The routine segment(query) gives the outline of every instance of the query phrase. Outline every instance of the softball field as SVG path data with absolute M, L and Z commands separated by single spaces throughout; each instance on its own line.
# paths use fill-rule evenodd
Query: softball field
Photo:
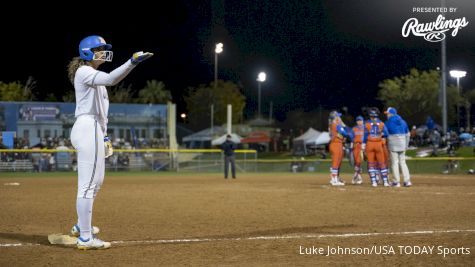
M 107 173 L 105 182 L 95 201 L 93 223 L 101 229 L 100 238 L 112 242 L 112 249 L 97 251 L 80 251 L 72 247 L 49 244 L 47 236 L 53 233 L 68 233 L 75 221 L 76 173 L 0 173 L 0 266 L 84 266 L 88 264 L 99 266 L 167 266 L 175 265 L 212 266 L 302 266 L 331 265 L 394 266 L 475 265 L 475 177 L 467 175 L 414 175 L 412 188 L 371 188 L 367 181 L 362 186 L 329 187 L 327 174 L 297 173 L 238 173 L 238 180 L 223 179 L 221 174 L 134 173 L 130 172 Z

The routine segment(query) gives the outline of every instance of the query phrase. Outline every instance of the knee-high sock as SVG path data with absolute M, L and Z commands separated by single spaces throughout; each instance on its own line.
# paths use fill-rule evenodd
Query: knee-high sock
M 373 183 L 377 183 L 377 174 L 379 173 L 379 169 L 377 167 L 377 163 L 372 162 L 368 162 L 368 172 L 370 176 L 371 182 Z
M 368 173 L 369 171 L 370 178 L 372 183 L 377 183 L 377 170 L 374 168 L 369 168 Z
M 382 168 L 381 171 L 381 175 L 384 183 L 387 183 L 388 181 L 388 169 L 386 168 Z
M 77 209 L 78 221 L 78 225 L 80 229 L 80 235 L 83 240 L 86 240 L 92 237 L 92 212 L 94 199 L 93 198 L 89 199 L 85 198 L 77 198 Z
M 354 177 L 357 177 L 360 173 L 361 175 L 361 170 L 360 166 L 355 165 L 354 169 L 355 173 L 354 172 Z
M 331 170 L 331 177 L 332 181 L 336 181 L 338 177 L 339 169 L 337 168 L 333 168 L 329 169 Z

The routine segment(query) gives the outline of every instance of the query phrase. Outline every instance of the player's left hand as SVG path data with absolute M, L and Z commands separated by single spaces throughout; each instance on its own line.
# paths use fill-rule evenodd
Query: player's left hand
M 140 51 L 141 52 L 138 52 L 134 53 L 131 59 L 132 64 L 136 65 L 137 64 L 153 56 L 154 55 L 153 53 Z
M 106 158 L 110 157 L 113 153 L 113 148 L 110 138 L 107 136 L 104 137 L 105 154 L 105 158 Z

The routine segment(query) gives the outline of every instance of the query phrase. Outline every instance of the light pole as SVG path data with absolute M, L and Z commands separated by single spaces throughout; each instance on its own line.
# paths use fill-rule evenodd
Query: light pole
M 215 47 L 215 63 L 214 82 L 214 86 L 215 90 L 217 88 L 218 70 L 218 54 L 222 53 L 223 51 L 223 44 L 221 43 L 217 43 Z M 214 133 L 213 131 L 214 123 L 214 104 L 212 101 L 211 105 L 210 110 L 211 108 L 210 114 L 211 112 L 211 135 L 215 134 Z
M 462 78 L 466 76 L 466 71 L 456 70 L 452 70 L 449 72 L 451 76 L 452 77 L 457 79 L 457 83 L 458 97 L 460 97 L 460 78 Z M 460 128 L 459 113 L 459 101 L 457 101 L 457 124 L 458 128 Z
M 264 72 L 260 72 L 258 75 L 257 82 L 258 80 L 258 118 L 262 117 L 261 116 L 261 86 L 262 82 L 265 82 L 266 78 L 266 73 Z
M 217 82 L 218 76 L 217 71 L 218 73 L 218 54 L 222 53 L 223 51 L 223 44 L 221 43 L 217 43 L 215 49 L 215 66 L 214 81 L 214 85 L 215 89 L 217 86 Z
M 180 116 L 182 119 L 184 123 L 186 123 L 186 119 L 187 117 L 186 113 L 181 113 Z

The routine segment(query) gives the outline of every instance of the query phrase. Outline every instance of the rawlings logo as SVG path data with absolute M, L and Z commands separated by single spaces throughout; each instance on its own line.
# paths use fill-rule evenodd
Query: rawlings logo
M 407 38 L 411 32 L 415 36 L 423 36 L 426 41 L 433 42 L 440 42 L 446 38 L 445 32 L 452 30 L 451 34 L 454 38 L 456 36 L 459 30 L 468 25 L 468 22 L 465 17 L 461 18 L 446 20 L 444 16 L 439 15 L 436 21 L 427 23 L 421 23 L 415 18 L 411 18 L 407 20 L 404 24 L 402 28 L 402 36 Z

